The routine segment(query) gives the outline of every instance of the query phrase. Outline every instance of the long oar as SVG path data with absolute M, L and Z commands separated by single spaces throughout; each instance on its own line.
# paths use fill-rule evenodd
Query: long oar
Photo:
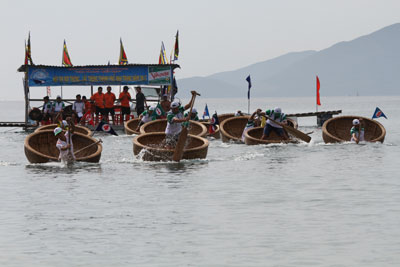
M 178 162 L 181 160 L 188 133 L 188 131 L 187 127 L 183 127 L 183 128 L 179 136 L 177 144 L 172 158 L 173 160 Z M 192 110 L 196 96 L 197 95 L 201 96 L 199 95 L 201 94 L 196 93 L 192 95 L 190 110 L 188 115 L 189 119 L 191 116 Z
M 87 146 L 79 150 L 74 153 L 75 155 L 79 153 L 88 148 L 98 144 L 98 143 L 102 143 L 102 141 L 103 140 L 99 139 L 100 140 Z
M 311 141 L 311 137 L 304 133 L 292 127 L 276 121 L 267 116 L 266 116 L 268 119 L 277 124 L 281 126 L 288 132 L 289 132 L 296 137 L 308 143 Z

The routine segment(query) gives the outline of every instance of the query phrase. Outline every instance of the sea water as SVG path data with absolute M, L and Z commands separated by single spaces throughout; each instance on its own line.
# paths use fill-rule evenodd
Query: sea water
M 207 158 L 202 160 L 184 160 L 180 163 L 166 162 L 144 162 L 133 155 L 132 136 L 95 134 L 103 139 L 103 151 L 101 161 L 97 164 L 79 163 L 69 166 L 60 163 L 30 164 L 24 155 L 23 144 L 27 134 L 17 128 L 0 128 L 0 203 L 1 209 L 0 232 L 0 266 L 297 266 L 400 266 L 400 119 L 400 97 L 326 97 L 319 110 L 342 110 L 342 115 L 358 115 L 370 117 L 378 105 L 388 117 L 378 119 L 388 131 L 384 142 L 359 146 L 354 144 L 324 144 L 320 128 L 316 127 L 316 117 L 298 119 L 299 129 L 305 132 L 313 131 L 311 143 L 248 146 L 211 140 Z M 309 112 L 315 111 L 315 98 L 267 98 L 251 100 L 251 110 L 272 108 L 279 105 L 285 113 Z M 215 110 L 220 114 L 239 110 L 247 113 L 247 99 L 203 99 L 199 96 L 195 105 L 201 114 L 206 102 L 212 115 Z M 1 102 L 0 121 L 23 121 L 24 102 Z

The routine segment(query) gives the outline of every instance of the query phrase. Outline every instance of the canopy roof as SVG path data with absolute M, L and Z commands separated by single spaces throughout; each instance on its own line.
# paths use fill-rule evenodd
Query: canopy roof
M 27 74 L 28 87 L 40 86 L 63 86 L 96 85 L 152 85 L 156 86 L 163 85 L 171 85 L 173 77 L 173 69 L 181 67 L 177 64 L 129 64 L 127 65 L 95 65 L 81 66 L 65 67 L 57 66 L 35 65 L 22 65 L 17 71 L 24 72 Z

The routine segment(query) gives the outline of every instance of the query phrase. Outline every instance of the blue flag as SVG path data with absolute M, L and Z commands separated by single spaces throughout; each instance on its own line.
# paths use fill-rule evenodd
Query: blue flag
M 251 82 L 250 74 L 246 79 L 246 80 L 248 83 L 248 99 L 250 99 L 250 89 L 252 85 Z
M 204 120 L 207 115 L 210 119 L 210 117 L 209 112 L 207 104 L 206 103 L 205 108 L 203 113 L 203 117 L 202 115 L 203 118 Z
M 387 119 L 387 118 L 383 112 L 377 107 L 376 108 L 376 109 L 372 117 L 373 119 L 376 118 L 383 117 Z
M 118 136 L 118 135 L 113 129 L 111 126 L 111 125 L 104 121 L 101 121 L 96 128 L 95 132 L 96 131 L 104 131 L 104 132 Z

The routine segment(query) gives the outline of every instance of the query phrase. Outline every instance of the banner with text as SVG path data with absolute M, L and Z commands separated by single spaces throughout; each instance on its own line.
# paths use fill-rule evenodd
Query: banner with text
M 147 65 L 125 66 L 113 65 L 111 66 L 83 67 L 59 67 L 37 66 L 29 66 L 28 73 L 28 82 L 30 87 L 39 86 L 62 86 L 85 85 L 170 85 L 172 80 L 172 66 L 153 66 Z

